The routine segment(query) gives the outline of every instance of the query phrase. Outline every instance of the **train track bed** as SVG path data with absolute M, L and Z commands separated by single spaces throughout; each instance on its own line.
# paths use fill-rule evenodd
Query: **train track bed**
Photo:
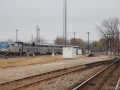
M 26 76 L 31 76 L 37 74 L 53 71 L 66 68 L 68 67 L 72 67 L 74 66 L 87 64 L 101 61 L 105 61 L 108 60 L 107 56 L 94 57 L 86 58 L 82 57 L 79 59 L 74 60 L 70 60 L 62 59 L 61 61 L 61 56 L 56 56 L 54 57 L 46 57 L 30 58 L 22 59 L 6 60 L 0 60 L 0 83 L 3 82 L 14 80 L 21 78 L 28 77 Z
M 73 66 L 75 67 L 69 67 L 62 69 L 49 72 L 35 75 L 27 77 L 22 78 L 15 80 L 4 82 L 0 83 L 0 89 L 5 90 L 11 89 L 14 90 L 31 90 L 35 89 L 35 90 L 39 89 L 43 90 L 41 89 L 45 90 L 43 89 L 51 90 L 49 89 L 48 89 L 49 85 L 51 86 L 51 84 L 56 84 L 56 82 L 54 81 L 58 80 L 59 82 L 59 78 L 61 81 L 61 77 L 63 81 L 67 81 L 63 79 L 65 78 L 63 77 L 70 76 L 72 73 L 72 76 L 75 72 L 76 73 L 80 74 L 81 72 L 86 75 L 91 72 L 95 72 L 102 69 L 103 68 L 110 63 L 114 61 L 113 60 L 109 60 L 107 61 L 97 62 L 89 64 L 83 65 Z M 51 89 L 53 88 L 50 89 L 52 90 L 56 90 L 55 88 Z M 57 88 L 59 88 L 56 85 L 54 86 Z M 84 71 L 88 72 L 88 73 L 84 73 L 86 72 Z M 82 73 L 81 76 L 83 76 Z M 66 87 L 64 88 L 69 88 L 67 87 Z M 47 84 L 48 86 L 46 86 Z
M 116 61 L 116 62 L 112 64 L 108 67 L 105 69 L 98 72 L 94 75 L 85 81 L 81 82 L 79 82 L 79 84 L 75 86 L 73 90 L 120 90 L 120 86 L 119 88 L 120 84 L 119 85 L 120 72 L 120 60 Z M 118 86 L 117 84 L 118 82 Z M 116 88 L 118 89 L 115 89 Z

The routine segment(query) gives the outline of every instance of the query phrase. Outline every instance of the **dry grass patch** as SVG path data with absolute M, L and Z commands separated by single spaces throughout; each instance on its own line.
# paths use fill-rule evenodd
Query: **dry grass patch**
M 31 65 L 38 64 L 42 64 L 54 62 L 61 61 L 65 60 L 62 58 L 62 55 L 55 55 L 54 57 L 47 55 L 49 56 L 37 56 L 33 58 L 34 57 L 29 57 L 19 58 L 15 58 L 11 59 L 13 58 L 8 59 L 0 60 L 0 69 L 14 67 L 18 67 Z M 85 58 L 85 56 L 81 55 L 76 56 L 79 58 Z

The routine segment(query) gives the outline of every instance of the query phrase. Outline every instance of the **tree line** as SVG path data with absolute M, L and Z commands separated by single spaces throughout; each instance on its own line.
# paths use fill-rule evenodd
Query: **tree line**
M 120 48 L 120 44 L 119 33 L 119 28 L 120 22 L 119 18 L 109 18 L 104 20 L 103 21 L 101 24 L 102 25 L 96 25 L 95 29 L 100 37 L 100 40 L 91 42 L 89 46 L 90 46 L 90 50 L 94 52 L 102 52 L 110 50 L 110 51 L 116 53 L 117 51 L 119 55 Z M 84 41 L 80 38 L 71 38 L 71 39 L 66 41 L 67 45 L 80 46 L 81 49 L 83 50 L 88 49 L 88 45 L 87 45 L 88 43 Z M 63 45 L 63 42 L 64 40 L 62 36 L 57 36 L 54 41 L 54 45 L 55 44 Z M 37 43 L 46 44 L 47 42 L 47 40 L 43 38 L 42 39 L 40 38 L 36 39 L 38 38 L 33 38 L 33 41 Z M 9 39 L 5 41 L 11 42 L 15 42 L 14 41 L 13 39 Z
M 95 29 L 99 35 L 100 39 L 101 40 L 91 42 L 89 46 L 90 46 L 90 50 L 94 52 L 102 52 L 110 50 L 110 52 L 114 52 L 114 55 L 117 51 L 119 55 L 120 47 L 120 46 L 119 42 L 120 44 L 119 33 L 119 26 L 120 22 L 119 18 L 109 18 L 104 20 L 103 21 L 101 25 L 96 25 Z M 80 46 L 81 49 L 88 49 L 88 46 L 86 42 L 85 42 L 80 38 L 72 38 L 69 40 L 67 40 L 67 44 L 70 45 Z M 63 44 L 63 38 L 59 36 L 55 39 L 54 43 L 57 44 Z

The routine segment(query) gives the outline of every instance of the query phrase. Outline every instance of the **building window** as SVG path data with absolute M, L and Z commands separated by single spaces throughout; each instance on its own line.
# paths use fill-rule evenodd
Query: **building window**
M 11 46 L 14 46 L 14 44 L 11 44 Z

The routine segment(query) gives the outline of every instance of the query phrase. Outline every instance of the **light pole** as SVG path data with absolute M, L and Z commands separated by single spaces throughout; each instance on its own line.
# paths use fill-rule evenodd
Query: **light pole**
M 17 41 L 17 34 L 18 30 L 16 28 L 16 43 Z
M 118 27 L 116 27 L 116 30 L 113 30 L 113 36 L 112 34 L 113 40 L 111 45 L 112 47 L 112 56 L 113 58 L 116 53 L 116 46 L 115 42 L 117 41 L 114 41 L 118 39 L 115 39 L 119 36 Z M 118 47 L 119 49 L 119 44 Z M 119 42 L 118 41 L 118 43 L 119 43 Z
M 99 45 L 99 40 L 98 42 L 98 55 L 99 53 L 100 48 Z
M 40 30 L 41 30 L 38 26 L 38 24 L 36 28 L 37 28 L 37 54 L 38 52 L 38 43 L 39 43 L 38 39 L 40 39 Z
M 76 32 L 73 32 L 74 36 L 74 47 L 75 45 L 75 36 Z
M 89 53 L 89 34 L 92 34 L 89 32 L 87 32 L 88 36 L 88 55 Z
M 109 42 L 109 55 L 108 53 L 109 57 L 109 59 L 111 54 L 110 51 L 110 38 L 108 38 Z

